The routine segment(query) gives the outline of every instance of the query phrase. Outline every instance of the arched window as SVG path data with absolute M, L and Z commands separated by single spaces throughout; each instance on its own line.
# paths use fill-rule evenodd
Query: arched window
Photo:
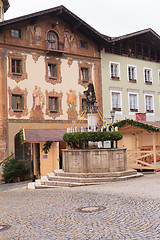
M 16 134 L 15 139 L 15 158 L 18 160 L 31 160 L 31 145 L 32 144 L 28 143 L 21 144 L 20 138 L 20 134 L 18 134 L 20 133 Z
M 58 35 L 53 31 L 49 31 L 47 35 L 48 44 L 48 48 L 51 49 L 55 50 L 58 49 Z

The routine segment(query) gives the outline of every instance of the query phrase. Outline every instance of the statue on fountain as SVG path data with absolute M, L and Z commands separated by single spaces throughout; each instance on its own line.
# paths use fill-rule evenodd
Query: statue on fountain
M 87 113 L 91 112 L 92 111 L 93 113 L 97 113 L 97 109 L 98 107 L 96 105 L 97 101 L 96 103 L 96 97 L 94 89 L 94 87 L 93 83 L 89 83 L 88 85 L 88 89 L 85 91 L 84 92 L 84 93 L 86 97 L 86 103 Z

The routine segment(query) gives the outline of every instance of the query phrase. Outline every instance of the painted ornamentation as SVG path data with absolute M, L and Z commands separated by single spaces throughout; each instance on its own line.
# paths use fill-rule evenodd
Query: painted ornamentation
M 65 31 L 64 34 L 64 42 L 65 50 L 76 50 L 77 48 L 76 40 L 76 36 L 72 33 L 68 32 L 70 31 Z
M 41 27 L 33 25 L 34 26 L 28 26 L 26 32 L 26 36 L 27 44 L 30 45 L 40 45 L 41 43 L 42 38 L 41 31 Z
M 37 55 L 39 54 L 33 52 L 32 55 L 32 57 L 35 63 L 37 62 L 40 56 L 41 55 Z
M 78 116 L 76 109 L 75 110 L 76 106 L 76 96 L 72 89 L 71 90 L 70 88 L 69 93 L 65 93 L 67 94 L 67 100 L 66 102 L 68 106 L 67 115 L 68 113 L 68 119 L 71 120 L 76 120 L 77 118 L 77 114 Z
M 39 86 L 35 86 L 35 88 L 32 94 L 33 98 L 33 103 L 32 110 L 30 112 L 30 118 L 34 120 L 39 120 L 43 119 L 43 113 L 41 109 L 42 109 L 44 101 L 43 98 L 42 94 L 40 90 L 41 89 L 37 87 Z

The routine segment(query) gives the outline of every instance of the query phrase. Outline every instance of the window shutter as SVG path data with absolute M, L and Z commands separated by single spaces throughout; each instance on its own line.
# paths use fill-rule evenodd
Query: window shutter
M 21 98 L 22 108 L 20 109 L 24 110 L 24 96 L 22 94 Z
M 16 109 L 16 100 L 15 102 L 16 98 L 15 100 L 15 95 L 12 95 L 12 109 Z
M 49 110 L 51 111 L 52 110 L 51 105 L 51 97 L 49 97 Z
M 50 64 L 48 64 L 48 76 L 51 77 Z

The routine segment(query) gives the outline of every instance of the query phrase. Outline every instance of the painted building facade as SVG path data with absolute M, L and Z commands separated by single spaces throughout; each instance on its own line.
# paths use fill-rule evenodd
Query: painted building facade
M 110 43 L 108 45 L 101 53 L 102 61 L 102 78 L 103 112 L 105 116 L 110 117 L 110 112 L 113 108 L 115 111 L 115 120 L 119 120 L 127 118 L 136 119 L 136 113 L 146 113 L 147 121 L 155 121 L 160 119 L 160 48 L 160 37 L 151 29 L 147 29 L 135 33 L 126 35 L 121 37 L 113 38 L 106 37 Z
M 99 108 L 102 110 L 101 68 L 100 49 L 104 47 L 106 41 L 104 37 L 63 6 L 55 8 L 13 19 L 1 22 L 0 27 L 1 31 L 0 36 L 0 62 L 1 66 L 0 79 L 1 86 L 0 91 L 1 100 L 0 133 L 0 159 L 2 160 L 14 152 L 18 158 L 30 159 L 36 152 L 36 147 L 26 143 L 23 150 L 19 143 L 19 136 L 16 134 L 22 129 L 66 129 L 73 125 L 82 112 L 85 99 L 84 91 L 90 82 L 94 84 Z M 42 153 L 41 157 L 41 173 L 44 175 L 48 172 L 58 168 L 57 160 L 59 157 L 59 145 L 55 140 L 54 148 L 57 153 L 50 165 L 43 170 L 45 164 L 42 163 L 45 157 Z M 44 142 L 38 143 L 37 139 L 37 147 L 42 150 Z M 85 119 L 84 124 L 88 124 Z M 47 158 L 51 159 L 48 154 Z

